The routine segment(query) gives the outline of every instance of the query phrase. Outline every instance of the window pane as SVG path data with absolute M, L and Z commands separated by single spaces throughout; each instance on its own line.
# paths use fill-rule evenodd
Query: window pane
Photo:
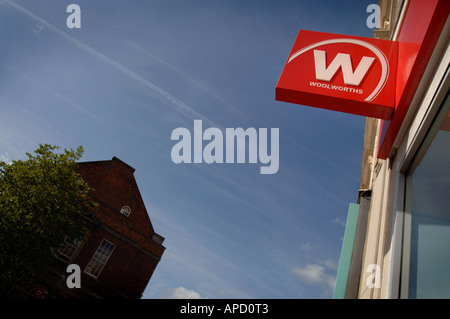
M 94 254 L 89 263 L 86 267 L 85 272 L 95 277 L 99 276 L 104 266 L 108 260 L 112 253 L 115 247 L 115 245 L 105 240 L 104 239 Z
M 411 298 L 450 298 L 450 215 L 450 133 L 447 129 L 448 120 L 447 116 L 427 152 L 412 176 L 412 215 L 409 296 Z
M 58 250 L 59 255 L 58 256 L 59 258 L 65 260 L 63 261 L 69 262 L 72 257 L 78 248 L 81 244 L 82 240 L 80 239 L 75 240 L 72 242 L 67 242 L 67 237 Z

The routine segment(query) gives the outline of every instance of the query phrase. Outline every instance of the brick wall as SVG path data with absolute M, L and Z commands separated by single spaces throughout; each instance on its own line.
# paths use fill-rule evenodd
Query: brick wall
M 94 189 L 92 194 L 94 199 L 99 204 L 99 208 L 94 212 L 95 220 L 94 226 L 89 233 L 88 241 L 82 248 L 73 262 L 80 266 L 85 284 L 85 288 L 89 288 L 108 298 L 122 294 L 132 298 L 139 298 L 147 285 L 165 249 L 162 245 L 151 240 L 154 230 L 147 212 L 134 177 L 134 169 L 118 159 L 114 158 L 110 161 L 87 162 L 79 164 L 80 172 L 90 187 Z M 114 251 L 100 274 L 96 279 L 83 272 L 103 239 L 107 240 L 115 245 Z M 120 209 L 124 206 L 131 207 L 131 214 L 127 217 L 120 213 Z

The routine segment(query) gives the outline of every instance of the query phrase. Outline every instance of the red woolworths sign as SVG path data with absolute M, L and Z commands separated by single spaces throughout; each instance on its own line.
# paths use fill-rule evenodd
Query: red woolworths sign
M 276 100 L 305 105 L 375 118 L 390 119 L 395 106 L 395 92 L 398 46 L 396 42 L 391 41 L 300 30 L 276 87 Z

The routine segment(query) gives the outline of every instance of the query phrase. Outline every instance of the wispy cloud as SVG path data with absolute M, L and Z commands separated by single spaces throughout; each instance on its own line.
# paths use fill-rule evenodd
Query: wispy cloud
M 345 227 L 346 223 L 346 222 L 337 217 L 336 218 L 330 221 L 333 224 L 337 224 L 342 226 Z
M 178 99 L 166 91 L 157 86 L 133 71 L 107 56 L 92 48 L 84 43 L 64 32 L 46 20 L 38 16 L 32 12 L 12 1 L 8 0 L 4 0 L 3 2 L 9 5 L 35 20 L 41 25 L 46 27 L 67 40 L 89 54 L 95 57 L 119 71 L 129 77 L 133 79 L 167 99 L 171 104 L 175 106 L 181 111 L 195 119 L 201 119 L 207 121 L 212 125 L 218 127 L 215 122 L 201 114 L 188 105 Z
M 169 69 L 176 72 L 182 76 L 185 80 L 197 90 L 205 92 L 211 96 L 217 101 L 223 105 L 226 106 L 227 110 L 233 113 L 233 115 L 239 117 L 240 119 L 248 117 L 248 114 L 247 114 L 227 101 L 219 95 L 216 92 L 192 77 L 177 67 L 146 50 L 139 45 L 127 39 L 124 39 L 125 42 L 132 47 L 147 56 L 155 60 Z
M 334 268 L 334 263 L 327 261 L 324 266 L 317 264 L 307 264 L 306 267 L 296 267 L 291 270 L 302 282 L 313 285 L 317 285 L 321 286 L 325 295 L 330 294 L 333 290 L 335 285 L 336 277 L 327 273 L 326 270 L 328 268 Z
M 3 162 L 7 164 L 11 164 L 12 162 L 10 158 L 9 153 L 5 153 L 5 154 L 0 155 L 0 162 Z
M 39 34 L 44 27 L 44 25 L 42 25 L 38 24 L 33 30 L 33 32 L 37 34 L 38 32 Z
M 87 110 L 83 107 L 64 96 L 55 91 L 48 86 L 43 84 L 41 81 L 36 80 L 29 76 L 19 71 L 11 66 L 6 64 L 1 64 L 5 67 L 9 69 L 13 72 L 27 81 L 28 81 L 34 85 L 39 87 L 39 88 L 48 92 L 57 98 L 61 100 L 82 112 L 97 120 L 101 120 L 101 118 L 95 115 Z
M 181 286 L 171 290 L 167 297 L 169 299 L 203 299 L 203 297 L 197 292 L 193 290 L 187 289 Z
M 307 242 L 300 245 L 300 250 L 303 251 L 310 251 L 312 250 L 311 243 L 309 242 Z
M 341 199 L 338 195 L 334 193 L 334 190 L 324 187 L 310 178 L 309 178 L 305 175 L 287 166 L 283 166 L 285 170 L 289 171 L 289 174 L 293 176 L 297 176 L 300 180 L 304 180 L 310 185 L 319 190 L 327 196 L 327 197 L 332 199 L 339 203 L 343 204 L 344 205 L 348 205 L 348 204 L 345 200 Z
M 154 206 L 146 205 L 149 209 L 150 215 L 156 229 L 160 232 L 164 234 L 166 238 L 165 243 L 166 249 L 161 262 L 160 271 L 170 277 L 170 273 L 180 271 L 180 265 L 183 265 L 183 282 L 178 281 L 176 285 L 191 287 L 198 284 L 198 278 L 202 278 L 203 281 L 209 283 L 200 287 L 195 287 L 195 292 L 205 298 L 214 298 L 218 290 L 225 291 L 232 296 L 239 296 L 245 298 L 251 298 L 245 291 L 240 290 L 236 285 L 236 282 L 229 281 L 230 277 L 243 278 L 247 275 L 243 269 L 234 261 L 228 259 L 221 255 L 221 247 L 210 248 L 201 238 L 201 233 L 205 231 L 205 226 L 200 222 L 193 221 L 188 225 L 180 224 L 172 214 L 162 211 Z M 168 291 L 163 287 L 159 287 L 161 298 L 166 298 L 174 291 Z M 209 233 L 213 236 L 222 236 L 217 233 Z M 149 292 L 155 290 L 153 287 L 148 287 Z M 184 288 L 177 291 L 187 293 Z M 232 239 L 223 238 L 224 241 Z

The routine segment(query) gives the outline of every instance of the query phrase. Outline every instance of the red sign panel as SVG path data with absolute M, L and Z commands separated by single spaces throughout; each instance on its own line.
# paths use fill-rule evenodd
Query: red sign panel
M 395 93 L 398 47 L 397 42 L 383 40 L 300 30 L 276 87 L 276 100 L 311 106 L 321 108 L 354 114 L 384 119 L 390 119 L 395 106 Z
M 398 134 L 425 70 L 432 55 L 439 37 L 449 16 L 450 10 L 450 0 L 415 0 L 407 2 L 407 8 L 405 12 L 401 26 L 399 30 L 397 40 L 399 44 L 399 55 L 398 78 L 396 90 L 396 107 L 393 117 L 386 121 L 382 121 L 382 127 L 380 137 L 380 146 L 378 154 L 378 158 L 385 159 L 390 155 L 392 149 L 396 147 L 395 143 Z

